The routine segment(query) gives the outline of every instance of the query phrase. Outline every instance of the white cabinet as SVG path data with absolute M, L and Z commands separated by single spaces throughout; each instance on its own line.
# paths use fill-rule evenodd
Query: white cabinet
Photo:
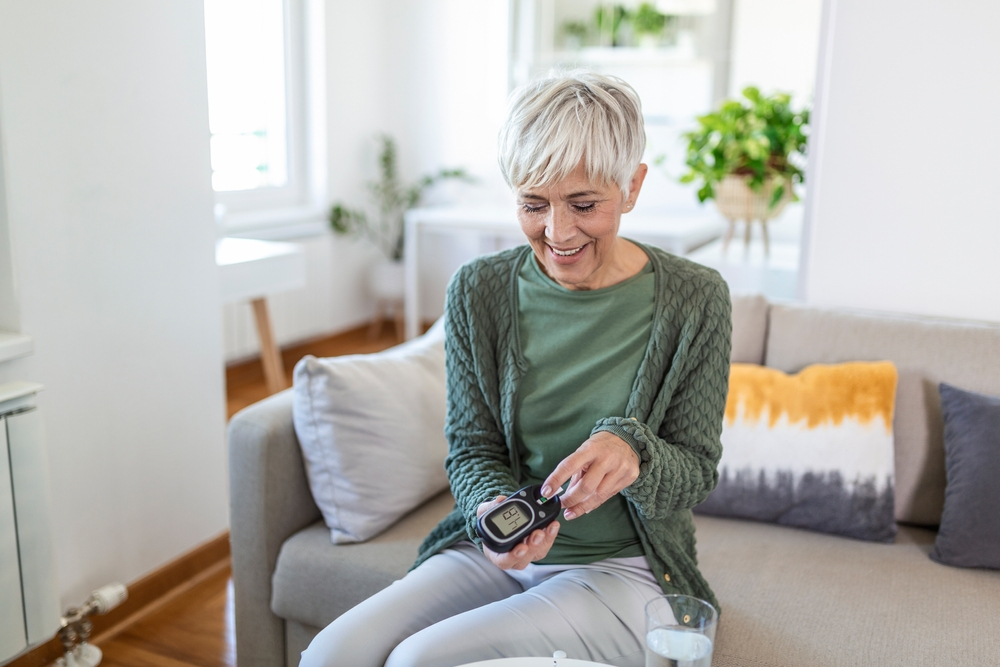
M 0 418 L 0 662 L 24 649 L 27 645 L 24 621 L 16 530 L 5 421 Z
M 28 383 L 11 383 L 0 387 L 0 663 L 28 647 L 49 639 L 58 629 L 60 616 L 53 544 L 51 499 L 48 466 L 41 413 L 33 398 L 42 387 Z

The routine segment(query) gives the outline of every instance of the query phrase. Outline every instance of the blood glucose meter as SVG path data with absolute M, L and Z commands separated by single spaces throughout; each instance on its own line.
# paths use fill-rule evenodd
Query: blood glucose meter
M 562 505 L 558 496 L 564 489 L 559 489 L 553 498 L 547 499 L 541 495 L 541 485 L 533 485 L 521 489 L 479 517 L 477 521 L 477 530 L 485 545 L 495 552 L 506 553 L 510 551 L 534 530 L 544 528 L 557 518 Z

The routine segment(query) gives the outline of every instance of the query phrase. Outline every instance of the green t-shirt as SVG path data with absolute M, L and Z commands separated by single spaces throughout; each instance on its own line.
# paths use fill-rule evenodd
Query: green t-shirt
M 540 484 L 557 464 L 588 439 L 597 421 L 610 416 L 628 417 L 624 412 L 650 337 L 654 307 L 654 271 L 649 263 L 634 277 L 600 290 L 567 290 L 542 273 L 532 253 L 525 261 L 518 275 L 518 321 L 522 351 L 529 365 L 518 392 L 514 427 L 527 484 Z M 577 564 L 594 562 L 608 558 L 642 556 L 644 552 L 629 515 L 626 498 L 619 493 L 591 513 L 569 521 L 560 516 L 560 534 L 542 564 Z

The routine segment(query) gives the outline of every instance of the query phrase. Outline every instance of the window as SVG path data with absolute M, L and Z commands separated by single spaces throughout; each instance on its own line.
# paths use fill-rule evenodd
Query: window
M 307 165 L 310 161 L 306 151 L 304 13 L 302 0 L 205 0 L 206 47 L 211 145 L 212 181 L 223 224 L 227 227 L 277 223 L 292 210 L 306 207 L 311 199 L 308 186 Z

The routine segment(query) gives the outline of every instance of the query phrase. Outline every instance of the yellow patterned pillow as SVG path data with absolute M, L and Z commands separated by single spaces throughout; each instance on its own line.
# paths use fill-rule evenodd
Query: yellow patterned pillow
M 854 362 L 841 364 L 809 366 L 794 376 L 754 364 L 732 364 L 722 439 L 723 453 L 719 466 L 720 483 L 696 512 L 759 520 L 874 541 L 891 541 L 895 534 L 893 486 L 894 461 L 892 429 L 897 373 L 891 362 Z

